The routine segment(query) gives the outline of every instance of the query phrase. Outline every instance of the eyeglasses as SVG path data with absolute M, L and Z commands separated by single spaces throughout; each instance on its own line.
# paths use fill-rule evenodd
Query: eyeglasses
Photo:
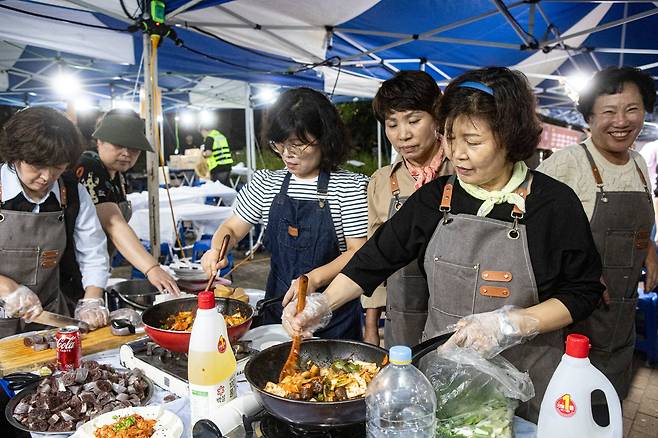
M 281 156 L 283 153 L 284 149 L 287 149 L 289 153 L 295 156 L 301 156 L 310 146 L 314 146 L 317 144 L 317 140 L 309 143 L 294 144 L 284 143 L 280 143 L 270 140 L 269 144 L 272 150 L 277 154 Z

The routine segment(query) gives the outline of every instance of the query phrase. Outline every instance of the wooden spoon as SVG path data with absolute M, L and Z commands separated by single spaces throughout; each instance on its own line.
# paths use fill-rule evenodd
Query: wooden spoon
M 218 261 L 223 259 L 226 255 L 228 249 L 228 245 L 230 240 L 230 235 L 226 234 L 223 238 L 219 251 L 219 254 Z M 212 284 L 216 278 L 216 275 L 211 274 L 208 282 L 204 291 L 210 291 L 210 288 Z
M 298 364 L 301 345 L 301 335 L 293 335 L 291 349 L 288 357 L 280 373 L 279 382 L 283 380 L 287 376 L 291 376 L 295 374 L 298 368 Z M 297 301 L 296 314 L 300 313 L 304 310 L 308 283 L 308 277 L 305 275 L 301 275 L 298 279 Z

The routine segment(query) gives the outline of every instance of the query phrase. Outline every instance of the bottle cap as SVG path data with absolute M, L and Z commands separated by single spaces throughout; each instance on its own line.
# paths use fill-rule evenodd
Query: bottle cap
M 589 353 L 590 347 L 590 342 L 587 336 L 577 334 L 568 334 L 566 342 L 566 354 L 572 357 L 579 358 L 587 358 Z
M 394 364 L 403 365 L 411 363 L 412 359 L 412 353 L 410 348 L 406 346 L 392 346 L 389 351 L 389 361 Z
M 214 293 L 209 291 L 203 291 L 198 293 L 198 308 L 204 310 L 211 309 L 215 307 L 215 300 Z

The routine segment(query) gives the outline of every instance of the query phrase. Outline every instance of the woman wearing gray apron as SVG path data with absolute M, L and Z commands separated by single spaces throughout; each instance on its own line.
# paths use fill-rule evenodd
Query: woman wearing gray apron
M 653 79 L 637 69 L 613 67 L 597 73 L 592 81 L 594 85 L 579 99 L 579 109 L 590 125 L 591 137 L 581 144 L 573 145 L 555 153 L 540 166 L 540 170 L 569 185 L 580 199 L 589 218 L 593 236 L 603 264 L 603 281 L 606 287 L 603 301 L 588 319 L 572 326 L 571 330 L 589 336 L 592 346 L 589 359 L 613 383 L 622 401 L 628 393 L 632 375 L 632 362 L 635 343 L 635 321 L 638 281 L 645 264 L 647 269 L 645 289 L 650 291 L 656 284 L 656 253 L 650 234 L 655 220 L 646 164 L 640 154 L 631 149 L 643 126 L 645 110 L 651 112 L 655 101 L 655 88 Z
M 79 131 L 64 115 L 52 109 L 40 108 L 29 108 L 14 115 L 4 126 L 0 140 L 0 246 L 0 296 L 3 302 L 4 318 L 0 319 L 0 336 L 7 336 L 22 330 L 33 330 L 40 327 L 30 324 L 23 326 L 19 319 L 29 322 L 44 309 L 59 314 L 71 314 L 59 283 L 59 264 L 67 249 L 67 212 L 71 189 L 76 190 L 75 198 L 79 203 L 74 227 L 74 251 L 85 268 L 82 274 L 86 292 L 75 308 L 75 316 L 87 322 L 94 329 L 107 323 L 107 310 L 101 297 L 107 278 L 107 258 L 104 253 L 105 239 L 88 197 L 81 197 L 85 190 L 76 184 L 71 187 L 60 177 L 70 163 L 76 161 L 82 149 Z
M 368 187 L 368 236 L 372 235 L 381 225 L 393 216 L 412 193 L 426 183 L 440 176 L 452 173 L 452 168 L 444 153 L 438 128 L 436 112 L 441 92 L 434 79 L 427 73 L 420 71 L 401 71 L 381 85 L 373 101 L 373 109 L 378 120 L 384 125 L 387 138 L 397 153 L 393 163 L 378 170 L 372 175 Z M 427 317 L 428 301 L 427 283 L 416 260 L 387 278 L 385 286 L 378 287 L 371 297 L 362 296 L 361 301 L 366 313 L 364 340 L 379 346 L 379 321 L 382 310 L 386 308 L 386 321 L 384 333 L 385 346 L 419 344 Z M 398 290 L 388 295 L 387 290 Z M 416 293 L 408 294 L 412 289 Z
M 142 151 L 154 152 L 144 134 L 144 123 L 135 112 L 127 110 L 113 110 L 101 118 L 92 136 L 97 142 L 98 152 L 86 151 L 82 155 L 76 169 L 76 176 L 92 197 L 100 222 L 108 238 L 108 252 L 111 261 L 118 250 L 130 264 L 142 272 L 152 285 L 161 291 L 165 290 L 177 294 L 179 289 L 175 281 L 145 249 L 128 223 L 132 215 L 131 205 L 127 198 L 123 174 L 133 167 Z
M 266 225 L 264 245 L 272 254 L 265 298 L 270 303 L 262 309 L 262 324 L 280 324 L 282 315 L 282 298 L 289 290 L 296 289 L 295 280 L 304 273 L 309 277 L 308 293 L 319 292 L 337 275 L 354 253 L 365 241 L 367 224 L 366 177 L 339 169 L 338 165 L 345 159 L 349 148 L 347 133 L 336 109 L 323 94 L 307 88 L 287 90 L 268 111 L 264 132 L 274 152 L 282 158 L 287 168 L 273 171 L 263 169 L 255 173 L 249 183 L 239 192 L 234 214 L 213 234 L 212 249 L 204 254 L 201 261 L 204 270 L 214 276 L 226 263 L 226 259 L 218 260 L 218 250 L 225 235 L 230 235 L 230 249 L 261 221 Z M 357 296 L 350 301 L 333 315 L 327 326 L 317 332 L 319 337 L 362 340 L 362 310 Z
M 393 217 L 380 228 L 356 254 L 321 297 L 311 297 L 311 309 L 284 321 L 284 326 L 294 333 L 314 330 L 319 319 L 360 293 L 370 294 L 381 280 L 416 258 L 423 261 L 421 269 L 427 279 L 429 294 L 428 316 L 423 335 L 426 339 L 455 330 L 448 343 L 474 349 L 487 358 L 501 353 L 520 370 L 529 372 L 535 387 L 535 397 L 518 408 L 517 415 L 536 422 L 541 401 L 548 382 L 563 353 L 563 328 L 572 322 L 588 317 L 604 290 L 600 282 L 601 267 L 586 217 L 577 198 L 567 186 L 526 167 L 523 160 L 532 155 L 540 138 L 541 126 L 535 115 L 535 99 L 525 77 L 505 68 L 493 67 L 467 73 L 453 80 L 446 89 L 440 105 L 441 120 L 445 120 L 446 150 L 457 175 L 440 177 L 417 190 Z

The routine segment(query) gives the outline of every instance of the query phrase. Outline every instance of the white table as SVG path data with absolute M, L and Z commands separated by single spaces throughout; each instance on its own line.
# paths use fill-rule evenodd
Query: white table
M 231 185 L 235 189 L 241 180 L 244 178 L 244 182 L 246 183 L 248 179 L 250 173 L 250 169 L 243 164 L 245 163 L 238 163 L 236 166 L 232 166 L 230 178 Z
M 233 188 L 225 186 L 219 182 L 209 181 L 198 187 L 183 186 L 170 188 L 170 194 L 174 208 L 183 204 L 204 204 L 206 197 L 221 197 L 226 205 L 231 205 L 237 197 L 237 192 Z M 127 199 L 131 202 L 133 210 L 148 209 L 148 191 L 127 194 Z M 168 197 L 165 189 L 159 188 L 159 199 L 160 207 L 168 207 Z
M 205 234 L 213 234 L 219 227 L 232 213 L 232 207 L 225 207 L 213 206 L 202 204 L 183 204 L 174 206 L 174 215 L 177 228 L 180 221 L 191 221 L 198 236 Z M 141 240 L 150 241 L 149 230 L 149 210 L 145 209 L 133 211 L 133 214 L 129 224 Z M 174 225 L 172 222 L 170 208 L 160 208 L 160 236 L 161 242 L 172 244 L 176 243 L 176 235 Z

